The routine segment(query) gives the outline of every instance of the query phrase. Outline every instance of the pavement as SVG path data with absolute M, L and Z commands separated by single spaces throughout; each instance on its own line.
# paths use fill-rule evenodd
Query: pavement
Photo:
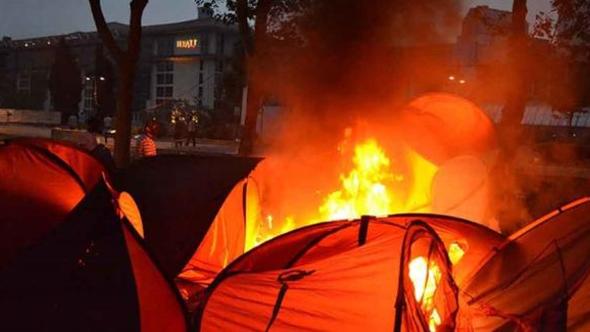
M 189 146 L 183 145 L 179 147 L 175 147 L 174 140 L 164 138 L 156 140 L 156 145 L 160 153 L 173 154 L 211 153 L 214 154 L 237 154 L 238 150 L 239 142 L 235 141 L 206 139 L 197 139 L 195 145 L 190 144 Z M 22 124 L 0 124 L 0 139 L 6 138 L 23 137 L 28 137 L 51 138 L 51 132 L 54 127 L 28 125 Z M 106 145 L 112 152 L 114 139 L 109 138 Z M 133 149 L 136 140 L 132 138 L 131 146 Z M 105 141 L 103 137 L 99 137 L 99 140 Z

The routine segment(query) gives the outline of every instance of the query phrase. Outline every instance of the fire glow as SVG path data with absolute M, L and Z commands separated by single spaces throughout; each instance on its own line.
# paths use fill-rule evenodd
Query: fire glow
M 413 285 L 415 299 L 420 305 L 422 311 L 428 319 L 429 328 L 430 332 L 436 332 L 437 328 L 443 323 L 435 304 L 434 300 L 442 275 L 440 267 L 433 261 L 429 261 L 423 256 L 418 256 L 410 261 L 408 267 L 408 275 Z M 449 245 L 448 252 L 448 256 L 451 263 L 455 265 L 459 262 L 465 253 L 465 251 L 458 243 L 454 242 Z
M 355 144 L 351 152 L 351 169 L 343 172 L 339 175 L 340 188 L 328 191 L 319 207 L 314 207 L 310 209 L 315 217 L 308 220 L 296 220 L 292 215 L 280 220 L 276 220 L 272 213 L 265 216 L 264 225 L 259 227 L 253 247 L 269 239 L 297 228 L 319 222 L 334 220 L 349 220 L 359 218 L 364 215 L 383 216 L 403 212 L 428 212 L 430 208 L 430 194 L 432 181 L 438 168 L 411 149 L 402 144 L 399 145 L 400 156 L 395 160 L 405 165 L 398 165 L 392 161 L 383 148 L 375 139 L 366 139 Z M 342 158 L 347 157 L 345 149 L 341 149 L 342 143 L 339 149 Z

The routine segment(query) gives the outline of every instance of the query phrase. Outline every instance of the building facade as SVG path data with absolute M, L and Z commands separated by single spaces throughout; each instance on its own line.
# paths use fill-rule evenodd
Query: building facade
M 199 9 L 198 19 L 188 21 L 143 27 L 142 44 L 135 85 L 133 110 L 138 113 L 165 105 L 169 100 L 180 100 L 212 110 L 221 96 L 219 92 L 224 73 L 231 70 L 233 56 L 239 55 L 240 43 L 239 33 L 236 27 L 216 21 L 207 10 Z M 54 59 L 55 47 L 61 39 L 64 39 L 76 59 L 82 74 L 83 90 L 81 94 L 80 113 L 89 117 L 95 113 L 99 97 L 96 90 L 103 85 L 111 85 L 115 91 L 117 84 L 116 69 L 96 32 L 76 32 L 71 34 L 16 40 L 4 37 L 0 43 L 0 107 L 7 107 L 49 110 L 53 109 L 47 84 Z M 118 43 L 124 48 L 129 26 L 115 22 L 108 25 Z M 105 75 L 104 66 L 98 58 L 104 56 L 110 67 Z M 114 113 L 113 109 L 103 113 Z

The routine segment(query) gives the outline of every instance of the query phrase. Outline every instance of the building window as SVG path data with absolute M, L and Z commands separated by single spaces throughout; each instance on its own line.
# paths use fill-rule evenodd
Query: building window
M 172 61 L 159 61 L 156 66 L 157 72 L 172 72 L 174 69 L 174 65 Z
M 173 96 L 174 69 L 174 63 L 170 61 L 161 61 L 156 63 L 156 94 L 155 92 L 156 100 L 156 104 L 159 105 L 164 104 L 167 100 L 171 100 Z
M 18 77 L 17 78 L 17 91 L 18 93 L 22 93 L 29 94 L 31 89 L 31 76 L 29 72 L 24 72 L 26 73 L 19 73 Z
M 166 98 L 171 99 L 173 95 L 173 88 L 172 86 L 168 86 L 162 87 L 164 86 L 158 86 L 156 89 L 156 98 L 160 99 L 164 99 Z
M 223 60 L 221 60 L 216 63 L 216 71 L 219 72 L 223 72 L 224 67 L 224 63 Z
M 83 93 L 83 110 L 84 110 L 86 114 L 93 114 L 94 108 L 94 82 L 90 79 L 91 80 L 87 79 L 85 81 Z
M 157 82 L 156 84 L 160 85 L 169 84 L 173 84 L 173 74 L 171 73 L 158 73 L 157 76 Z

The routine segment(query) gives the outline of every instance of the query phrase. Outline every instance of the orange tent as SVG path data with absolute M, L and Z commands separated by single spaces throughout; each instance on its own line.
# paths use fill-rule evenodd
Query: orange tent
M 590 242 L 590 224 L 587 219 L 590 212 L 590 198 L 582 198 L 554 211 L 532 223 L 515 233 L 490 256 L 464 285 L 463 292 L 467 306 L 463 320 L 475 330 L 494 330 L 519 327 L 531 330 L 555 330 L 584 331 L 590 328 Z
M 408 143 L 422 155 L 436 164 L 440 164 L 451 158 L 462 155 L 473 155 L 480 156 L 496 148 L 495 126 L 485 112 L 472 102 L 462 97 L 446 93 L 428 93 L 413 100 L 403 108 L 398 125 Z
M 26 331 L 185 331 L 188 326 L 179 296 L 154 263 L 133 229 L 118 208 L 117 195 L 101 180 L 103 169 L 99 163 L 83 151 L 69 145 L 46 140 L 16 140 L 0 146 L 0 244 L 0 321 L 4 329 Z
M 177 280 L 185 299 L 207 286 L 225 266 L 245 252 L 248 239 L 253 238 L 254 230 L 258 220 L 258 193 L 256 183 L 249 175 L 260 160 L 259 159 L 209 155 L 197 156 L 162 155 L 156 157 L 139 160 L 123 173 L 118 184 L 121 189 L 131 194 L 136 201 L 142 216 L 146 243 L 154 252 L 169 278 Z
M 435 295 L 437 313 L 441 319 L 439 326 L 454 326 L 451 320 L 453 307 L 452 284 L 461 285 L 470 267 L 475 266 L 494 248 L 505 241 L 502 236 L 480 225 L 459 219 L 441 216 L 416 214 L 394 216 L 386 218 L 331 222 L 305 227 L 278 237 L 255 248 L 243 255 L 221 272 L 207 291 L 207 298 L 198 320 L 202 331 L 284 331 L 288 330 L 343 331 L 392 331 L 395 322 L 398 286 L 406 290 L 405 304 L 397 307 L 410 308 L 415 288 L 399 270 L 407 271 L 401 262 L 409 262 L 421 255 L 427 267 L 436 262 L 441 275 Z M 425 240 L 427 245 L 409 251 L 415 241 L 404 241 L 405 234 L 415 223 L 421 223 L 433 231 L 413 232 L 422 236 L 414 238 Z M 454 253 L 465 251 L 452 268 L 445 257 L 434 253 L 446 253 L 445 248 Z M 418 322 L 410 324 L 406 316 L 403 326 L 404 330 L 420 331 Z M 408 317 L 423 323 L 426 318 L 415 312 Z

